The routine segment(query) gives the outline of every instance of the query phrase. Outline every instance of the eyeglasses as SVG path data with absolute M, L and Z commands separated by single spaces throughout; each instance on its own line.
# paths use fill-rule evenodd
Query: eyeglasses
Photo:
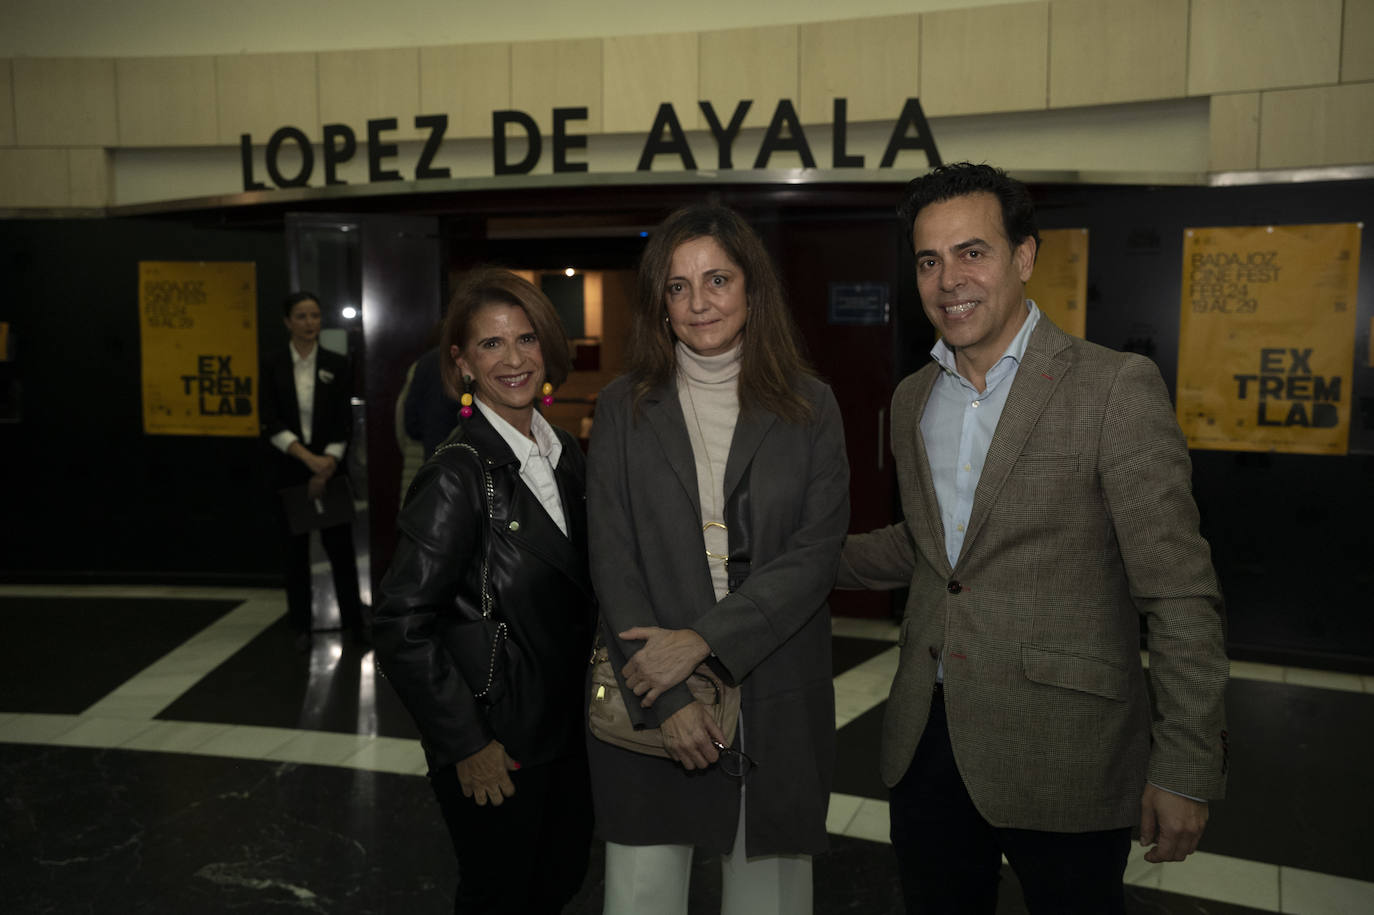
M 728 775 L 734 777 L 744 777 L 757 765 L 748 755 L 741 751 L 724 745 L 718 741 L 712 740 L 713 744 L 720 754 L 719 761 L 722 770 Z

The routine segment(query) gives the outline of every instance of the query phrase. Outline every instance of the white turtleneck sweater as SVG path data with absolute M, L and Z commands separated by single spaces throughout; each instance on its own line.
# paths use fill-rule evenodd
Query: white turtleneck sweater
M 676 345 L 676 359 L 678 370 L 678 394 L 694 454 L 703 526 L 712 521 L 725 523 L 724 473 L 739 410 L 738 389 L 741 349 L 739 345 L 727 352 L 716 356 L 700 356 L 679 341 Z M 703 527 L 704 547 L 708 554 L 720 557 L 729 556 L 728 533 L 723 527 Z M 720 601 L 728 592 L 728 574 L 724 559 L 708 558 L 716 599 Z

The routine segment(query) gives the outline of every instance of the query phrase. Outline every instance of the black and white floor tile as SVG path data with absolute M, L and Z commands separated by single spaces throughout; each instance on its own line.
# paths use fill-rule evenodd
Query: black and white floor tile
M 2 586 L 0 595 L 0 744 L 0 910 L 14 913 L 287 911 L 424 915 L 449 911 L 456 870 L 448 839 L 431 798 L 413 725 L 366 652 L 337 635 L 317 635 L 308 654 L 297 653 L 284 623 L 284 601 L 279 592 L 225 589 Z M 1228 696 L 1233 766 L 1228 799 L 1216 804 L 1200 851 L 1182 864 L 1150 865 L 1135 850 L 1127 872 L 1129 908 L 1132 913 L 1374 913 L 1374 677 L 1235 662 Z M 881 711 L 896 662 L 895 627 L 885 622 L 836 619 L 834 648 L 839 758 L 828 820 L 834 848 L 815 862 L 815 912 L 900 913 L 894 865 L 887 847 L 887 796 L 875 772 Z M 719 876 L 713 860 L 703 855 L 694 867 L 693 913 L 718 910 Z M 586 885 L 569 912 L 600 912 L 599 848 Z M 1013 875 L 1006 871 L 999 912 L 1024 913 Z

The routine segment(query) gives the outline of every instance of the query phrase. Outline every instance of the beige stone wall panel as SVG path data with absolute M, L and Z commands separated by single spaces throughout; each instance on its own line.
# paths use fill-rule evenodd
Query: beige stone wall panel
M 1188 94 L 1199 95 L 1317 85 L 1338 82 L 1343 0 L 1192 0 L 1190 17 Z
M 295 126 L 316 140 L 321 132 L 319 108 L 317 60 L 314 53 L 221 55 L 215 58 L 219 129 L 219 143 L 237 145 L 242 134 L 249 133 L 255 145 L 263 145 L 279 127 Z
M 70 206 L 98 208 L 109 206 L 111 200 L 111 154 L 107 149 L 93 148 L 67 150 L 70 194 Z
M 604 97 L 603 128 L 604 133 L 646 133 L 652 125 L 660 104 L 670 102 L 684 131 L 705 127 L 698 104 L 699 70 L 699 41 L 697 32 L 606 38 L 603 48 Z
M 832 122 L 834 98 L 847 98 L 847 119 L 852 122 L 895 119 L 907 98 L 919 96 L 920 15 L 908 15 L 802 25 L 799 29 L 800 114 L 805 124 Z
M 1041 2 L 991 6 L 921 14 L 920 80 L 922 107 L 928 117 L 1044 109 L 1047 105 L 1049 20 L 1049 2 Z
M 1212 96 L 1210 100 L 1209 121 L 1209 166 L 1210 171 L 1251 170 L 1259 168 L 1260 93 L 1239 93 Z
M 552 133 L 552 109 L 587 107 L 587 119 L 567 121 L 565 131 L 571 135 L 586 135 L 600 133 L 602 128 L 602 39 L 597 39 L 518 42 L 512 45 L 511 107 L 529 114 L 546 138 Z M 570 161 L 585 161 L 581 153 L 570 156 Z M 552 155 L 546 145 L 543 156 Z
M 427 137 L 429 131 L 413 126 L 416 115 L 429 112 L 420 112 L 419 48 L 330 52 L 318 54 L 319 82 L 319 111 L 321 124 L 343 123 L 355 132 L 360 148 L 367 142 L 367 122 L 372 119 L 397 118 L 397 130 L 382 133 L 383 142 Z M 385 167 L 395 168 L 394 162 Z
M 1180 97 L 1186 94 L 1189 0 L 1052 0 L 1050 14 L 1049 103 L 1051 107 L 1098 105 Z
M 787 99 L 797 105 L 799 98 L 798 59 L 798 27 L 793 24 L 756 28 L 699 32 L 700 99 L 711 102 L 722 125 L 727 127 L 739 101 L 750 98 L 753 102 L 744 120 L 743 127 L 767 127 L 780 100 Z M 745 167 L 738 161 L 735 167 Z
M 67 150 L 59 148 L 0 148 L 0 208 L 72 207 L 69 166 Z
M 1374 82 L 1327 87 L 1268 92 L 1262 94 L 1259 163 L 1261 168 L 1309 167 L 1374 163 Z
M 448 137 L 465 138 L 487 137 L 491 135 L 491 112 L 511 108 L 511 45 L 507 43 L 506 42 L 420 48 L 420 106 L 422 114 L 445 114 L 449 115 Z
M 119 59 L 116 64 L 119 145 L 123 147 L 166 147 L 215 145 L 218 141 L 215 65 L 213 57 L 195 57 Z
M 0 146 L 11 146 L 15 144 L 15 133 L 13 91 L 12 64 L 11 60 L 0 60 Z
M 1353 82 L 1374 80 L 1374 0 L 1345 0 L 1343 23 L 1341 66 L 1341 82 Z
M 15 140 L 17 145 L 54 147 L 77 146 L 114 146 L 118 144 L 116 112 L 115 67 L 113 60 L 93 58 L 60 58 L 38 59 L 16 58 L 13 62 Z

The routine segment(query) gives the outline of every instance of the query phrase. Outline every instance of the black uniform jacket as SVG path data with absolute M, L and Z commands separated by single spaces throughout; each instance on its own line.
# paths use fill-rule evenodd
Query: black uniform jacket
M 350 442 L 352 430 L 352 379 L 348 358 L 317 345 L 315 389 L 309 450 L 322 455 L 326 445 L 336 441 Z M 291 353 L 288 344 L 268 354 L 261 376 L 259 412 L 263 439 L 268 440 L 280 432 L 290 429 L 305 443 L 300 418 Z M 273 447 L 276 486 L 300 485 L 309 479 L 310 471 L 302 462 Z M 340 462 L 339 472 L 344 472 L 344 464 Z
M 565 536 L 520 477 L 518 459 L 479 410 L 461 422 L 416 475 L 400 515 L 398 547 L 380 589 L 373 634 L 378 662 L 416 721 L 432 772 L 474 754 L 494 738 L 502 741 L 511 757 L 527 766 L 581 751 L 585 708 L 584 683 L 597 614 L 586 560 L 585 458 L 573 437 L 556 429 L 563 448 L 555 473 L 569 534 Z M 486 684 L 465 681 L 445 643 L 480 614 L 484 565 L 495 620 L 503 620 L 522 669 L 517 688 L 491 706 L 473 696 Z M 491 482 L 491 503 L 488 507 L 484 469 Z

